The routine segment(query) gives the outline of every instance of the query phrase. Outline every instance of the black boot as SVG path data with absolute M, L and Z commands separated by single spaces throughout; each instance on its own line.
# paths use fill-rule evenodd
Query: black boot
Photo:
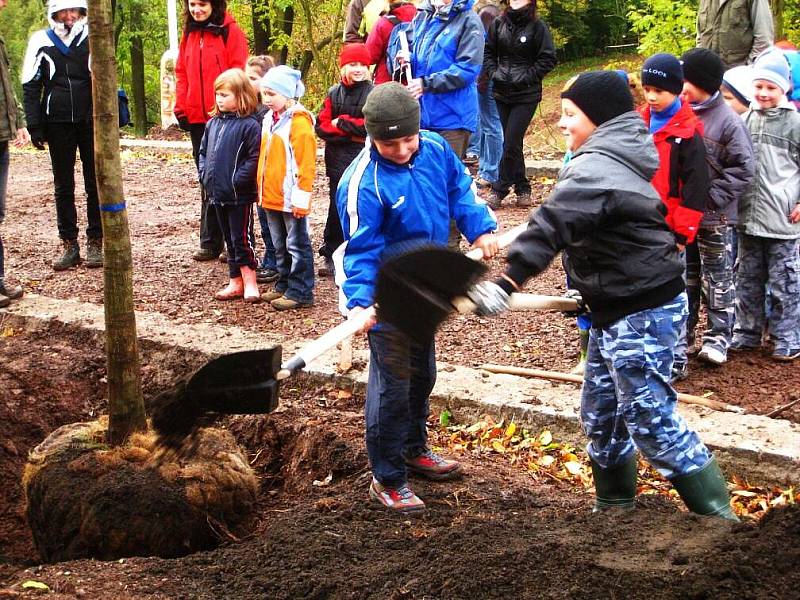
M 690 511 L 702 515 L 719 517 L 735 521 L 740 521 L 730 506 L 730 497 L 724 477 L 715 458 L 712 457 L 706 465 L 698 470 L 675 478 L 670 481 Z
M 53 269 L 57 271 L 67 270 L 68 269 L 78 265 L 80 262 L 80 252 L 77 240 L 62 240 L 63 250 L 61 255 L 53 263 Z
M 637 455 L 635 451 L 627 462 L 610 468 L 603 468 L 592 459 L 591 464 L 596 491 L 596 502 L 592 512 L 599 512 L 613 508 L 634 509 L 637 489 L 638 463 Z
M 23 295 L 23 288 L 19 286 L 8 287 L 5 283 L 4 279 L 0 279 L 0 296 L 4 296 L 12 300 L 20 299 Z
M 98 268 L 103 266 L 103 242 L 102 238 L 90 238 L 87 242 L 87 249 L 85 262 L 85 266 L 89 268 Z

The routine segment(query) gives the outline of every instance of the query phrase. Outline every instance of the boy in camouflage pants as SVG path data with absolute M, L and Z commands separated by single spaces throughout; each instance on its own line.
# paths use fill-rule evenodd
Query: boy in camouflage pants
M 633 100 L 627 84 L 613 71 L 586 72 L 569 82 L 562 93 L 562 115 L 559 125 L 574 156 L 562 170 L 552 194 L 532 216 L 527 229 L 509 249 L 507 270 L 498 280 L 479 283 L 468 293 L 482 315 L 496 314 L 508 309 L 510 294 L 519 290 L 527 279 L 545 270 L 559 252 L 564 251 L 564 264 L 573 288 L 579 291 L 593 313 L 581 402 L 581 416 L 588 443 L 597 496 L 595 510 L 634 507 L 637 484 L 637 450 L 672 483 L 692 512 L 735 520 L 724 479 L 713 455 L 675 411 L 677 396 L 670 384 L 674 345 L 687 314 L 682 265 L 673 236 L 663 216 L 661 198 L 650 183 L 659 164 L 658 155 L 643 119 L 633 110 Z
M 798 254 L 800 231 L 800 116 L 785 96 L 790 87 L 789 65 L 779 51 L 763 54 L 754 64 L 754 101 L 757 107 L 745 113 L 745 122 L 752 136 L 757 158 L 755 182 L 743 199 L 740 208 L 739 266 L 736 299 L 736 324 L 731 350 L 742 350 L 760 347 L 765 325 L 765 295 L 767 282 L 770 290 L 769 328 L 776 341 L 772 357 L 779 361 L 792 361 L 800 356 L 800 260 Z

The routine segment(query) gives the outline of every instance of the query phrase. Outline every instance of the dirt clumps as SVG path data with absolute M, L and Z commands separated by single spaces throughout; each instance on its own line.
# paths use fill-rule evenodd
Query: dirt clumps
M 156 436 L 151 432 L 133 435 L 125 446 L 110 449 L 104 441 L 106 424 L 102 421 L 66 425 L 58 429 L 32 451 L 23 476 L 27 518 L 37 550 L 44 561 L 51 562 L 90 557 L 106 560 L 129 556 L 149 556 L 176 557 L 216 546 L 221 539 L 230 539 L 243 532 L 256 507 L 257 478 L 229 433 L 218 429 L 205 429 L 195 433 L 192 454 L 165 452 L 156 442 Z

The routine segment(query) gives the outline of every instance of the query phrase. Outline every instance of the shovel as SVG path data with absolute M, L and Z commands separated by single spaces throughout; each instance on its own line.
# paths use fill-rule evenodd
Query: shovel
M 228 414 L 262 414 L 274 411 L 278 404 L 280 382 L 290 377 L 342 341 L 359 332 L 376 314 L 376 306 L 371 306 L 333 328 L 317 339 L 310 342 L 289 359 L 282 363 L 282 347 L 241 351 L 220 356 L 208 362 L 191 377 L 186 386 L 187 401 L 195 404 L 201 411 Z M 402 306 L 392 294 L 402 294 L 403 286 L 396 283 L 389 285 L 386 280 L 391 274 L 391 269 L 381 268 L 376 286 L 376 302 L 381 305 L 386 304 L 391 314 L 396 314 Z M 453 260 L 449 255 L 456 255 L 469 266 L 471 277 L 482 272 L 482 266 L 476 261 L 482 258 L 482 250 L 468 252 L 469 259 L 459 254 L 446 251 L 446 259 Z M 522 224 L 498 237 L 498 246 L 507 247 L 528 225 Z M 426 318 L 426 310 L 435 311 L 436 296 L 432 295 L 427 303 L 419 305 L 414 314 L 426 322 L 425 327 L 431 327 Z M 404 297 L 415 298 L 424 293 L 424 288 Z M 458 282 L 450 281 L 451 286 Z M 452 312 L 452 306 L 446 312 Z

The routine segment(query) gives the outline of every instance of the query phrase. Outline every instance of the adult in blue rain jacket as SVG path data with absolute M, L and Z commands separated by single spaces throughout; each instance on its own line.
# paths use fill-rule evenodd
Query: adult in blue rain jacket
M 411 46 L 411 63 L 413 80 L 409 86 L 409 91 L 421 101 L 421 128 L 438 132 L 445 138 L 459 158 L 463 158 L 469 141 L 470 134 L 476 130 L 478 114 L 477 78 L 482 68 L 484 45 L 484 30 L 479 17 L 472 9 L 475 0 L 422 0 L 413 21 L 413 40 Z

